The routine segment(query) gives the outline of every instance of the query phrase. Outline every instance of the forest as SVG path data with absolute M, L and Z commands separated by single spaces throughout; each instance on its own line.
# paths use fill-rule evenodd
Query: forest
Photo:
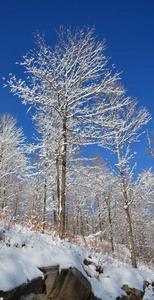
M 102 251 L 110 253 L 113 258 L 117 257 L 121 248 L 129 249 L 130 261 L 135 268 L 139 260 L 148 263 L 152 262 L 152 253 L 153 235 L 152 231 L 153 221 L 154 177 L 152 169 L 143 170 L 140 174 L 136 174 L 135 154 L 132 150 L 132 144 L 139 141 L 141 135 L 146 129 L 151 117 L 146 107 L 140 107 L 139 103 L 132 97 L 127 95 L 127 92 L 121 81 L 121 74 L 117 72 L 106 55 L 106 40 L 98 41 L 94 29 L 86 28 L 73 30 L 61 27 L 57 33 L 57 44 L 53 47 L 47 46 L 44 37 L 37 32 L 35 37 L 36 43 L 35 48 L 22 57 L 22 62 L 17 63 L 24 69 L 22 80 L 11 74 L 9 79 L 4 79 L 5 85 L 12 93 L 20 98 L 23 104 L 27 105 L 32 118 L 35 130 L 34 143 L 28 143 L 22 129 L 18 128 L 16 119 L 7 113 L 0 116 L 0 218 L 27 226 L 42 233 L 53 232 L 59 235 L 61 239 L 68 237 L 77 240 L 81 238 L 87 243 L 86 237 Z M 98 150 L 90 158 L 85 156 L 83 150 L 91 145 L 95 145 L 97 149 L 106 149 L 116 160 L 112 169 L 104 160 Z M 145 133 L 150 156 L 154 157 L 151 133 Z

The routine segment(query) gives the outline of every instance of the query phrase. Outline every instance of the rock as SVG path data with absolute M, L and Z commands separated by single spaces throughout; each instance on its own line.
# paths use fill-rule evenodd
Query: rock
M 75 268 L 63 269 L 62 269 L 60 274 L 59 275 L 59 270 L 57 266 L 53 268 L 42 268 L 39 270 L 44 271 L 45 271 L 46 277 L 45 281 L 46 289 L 46 293 L 45 291 L 46 296 L 50 299 L 57 300 L 89 300 L 97 300 L 97 298 L 96 298 L 91 290 L 91 285 L 88 280 L 84 277 L 80 271 Z
M 122 295 L 122 297 L 117 297 L 116 300 L 128 300 L 128 296 Z
M 144 291 L 141 291 L 137 289 L 133 288 L 131 288 L 127 285 L 123 285 L 121 289 L 126 292 L 127 296 L 123 295 L 122 297 L 117 297 L 116 300 L 142 300 L 144 295 Z
M 56 287 L 56 283 L 59 276 L 59 266 L 57 265 L 58 266 L 47 267 L 39 268 L 45 275 L 45 293 L 47 297 L 50 297 L 51 293 Z
M 90 265 L 94 265 L 96 269 L 96 273 L 97 272 L 100 274 L 104 273 L 103 272 L 103 268 L 102 267 L 97 265 L 93 262 L 86 259 L 84 259 L 83 263 L 85 264 L 83 265 L 89 266 Z M 90 278 L 91 276 L 88 275 L 90 274 L 87 274 Z M 88 257 L 91 259 L 91 256 Z M 87 273 L 87 269 L 86 272 Z
M 27 296 L 23 296 L 19 299 L 22 300 L 48 300 L 48 298 L 43 294 L 31 294 Z
M 20 299 L 21 296 L 30 294 L 31 293 L 43 293 L 44 289 L 45 289 L 44 280 L 42 277 L 37 277 L 39 278 L 36 278 L 27 283 L 23 284 L 16 288 L 12 290 L 6 292 L 0 291 L 0 297 L 3 297 L 4 300 L 15 300 Z
M 127 285 L 123 285 L 122 287 L 122 291 L 123 289 L 129 297 L 130 295 L 130 299 L 133 300 L 133 298 L 131 298 L 131 296 L 134 297 L 134 300 L 136 299 L 139 300 L 143 298 L 144 294 L 144 292 L 134 288 L 131 288 Z
M 97 273 L 102 274 L 103 272 L 103 268 L 100 266 L 96 266 L 96 272 L 99 272 Z
M 150 288 L 151 288 L 151 289 L 154 294 L 154 281 L 150 283 L 148 283 L 150 284 L 146 286 Z M 146 282 L 147 284 L 147 281 Z
M 93 262 L 86 259 L 83 260 L 85 261 L 83 261 L 86 266 L 93 264 L 91 263 Z

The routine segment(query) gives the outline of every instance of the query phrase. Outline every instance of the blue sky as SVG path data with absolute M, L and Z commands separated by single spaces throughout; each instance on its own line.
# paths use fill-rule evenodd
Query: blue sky
M 24 0 L 19 1 L 6 0 L 0 2 L 0 114 L 8 112 L 14 115 L 18 121 L 18 126 L 22 126 L 25 134 L 30 142 L 33 132 L 33 128 L 30 114 L 26 114 L 27 107 L 21 104 L 20 99 L 14 96 L 10 93 L 8 88 L 3 89 L 3 82 L 2 77 L 8 78 L 9 73 L 17 74 L 15 75 L 22 79 L 23 69 L 14 63 L 22 60 L 22 55 L 26 53 L 34 47 L 34 34 L 37 30 L 41 33 L 45 34 L 47 44 L 54 44 L 56 40 L 56 34 L 55 30 L 61 25 L 74 27 L 88 25 L 92 26 L 95 25 L 96 33 L 100 39 L 106 38 L 107 46 L 106 55 L 112 57 L 111 62 L 115 64 L 117 70 L 123 71 L 122 77 L 122 81 L 127 89 L 129 94 L 137 98 L 141 106 L 145 104 L 154 119 L 154 0 L 70 0 Z M 153 163 L 146 151 L 148 144 L 144 135 L 141 144 L 136 145 L 138 167 L 138 171 L 150 167 Z M 150 132 L 153 126 L 151 121 L 148 126 Z M 107 153 L 103 151 L 104 160 Z M 95 150 L 92 147 L 91 151 Z

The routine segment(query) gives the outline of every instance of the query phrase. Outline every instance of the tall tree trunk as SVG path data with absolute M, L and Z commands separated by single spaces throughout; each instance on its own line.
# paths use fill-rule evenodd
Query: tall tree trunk
M 127 192 L 126 187 L 124 175 L 124 172 L 123 167 L 121 163 L 121 158 L 120 147 L 118 144 L 118 156 L 120 167 L 119 172 L 120 170 L 121 181 L 122 179 L 123 192 L 125 204 L 125 209 L 127 218 L 128 228 L 130 243 L 131 258 L 132 266 L 135 268 L 137 268 L 137 264 L 136 259 L 135 249 L 133 235 L 131 220 L 129 208 L 129 204 Z
M 6 177 L 4 177 L 4 181 L 3 190 L 2 203 L 2 211 L 6 205 L 7 206 L 6 192 Z
M 60 190 L 59 175 L 59 166 L 58 155 L 58 151 L 57 148 L 55 153 L 56 155 L 56 176 L 57 190 L 57 195 L 58 209 L 58 218 L 60 218 Z
M 136 256 L 135 251 L 134 243 L 133 234 L 131 220 L 129 208 L 129 206 L 124 210 L 126 210 L 127 220 L 129 229 L 129 233 L 131 248 L 131 256 L 132 266 L 135 268 L 137 268 Z
M 18 191 L 16 194 L 14 206 L 14 212 L 13 216 L 15 217 L 15 221 L 16 219 L 18 209 L 19 197 Z M 20 186 L 19 189 L 20 191 Z
M 57 230 L 57 216 L 55 207 L 54 206 L 53 215 L 53 220 L 54 226 L 54 230 Z M 53 194 L 53 204 L 55 202 L 55 198 Z
M 46 162 L 45 165 L 45 171 L 44 186 L 44 194 L 43 209 L 43 228 L 42 233 L 44 233 L 45 228 L 46 214 L 46 202 L 47 188 L 47 183 L 46 168 Z
M 111 212 L 110 203 L 108 206 L 108 213 L 110 228 L 110 234 L 111 244 L 112 254 L 113 258 L 115 258 L 114 243 L 113 236 L 112 221 Z
M 100 232 L 102 232 L 102 225 L 103 225 L 101 213 L 100 207 L 99 198 L 100 197 L 96 196 L 97 205 L 98 209 L 98 224 Z M 101 241 L 102 241 L 102 237 L 103 238 L 101 233 L 100 240 Z
M 66 189 L 66 159 L 67 141 L 66 123 L 67 115 L 67 108 L 66 106 L 63 120 L 63 141 L 62 158 L 62 169 L 61 186 L 61 199 L 60 208 L 60 230 L 59 234 L 61 239 L 64 239 L 65 237 L 65 207 Z
M 84 239 L 84 230 L 83 219 L 81 207 L 81 203 L 80 206 L 80 233 Z
M 77 203 L 76 216 L 76 234 L 79 235 L 79 208 Z M 79 200 L 78 199 L 78 201 L 79 201 Z
M 65 230 L 68 232 L 66 233 L 70 232 L 69 219 L 69 212 L 68 205 L 66 205 L 66 207 L 65 212 L 66 210 L 65 217 Z
M 36 177 L 35 186 L 35 190 L 34 205 L 35 213 L 35 217 L 38 216 L 39 213 L 38 208 L 38 173 L 37 175 L 38 171 L 38 167 L 36 170 Z

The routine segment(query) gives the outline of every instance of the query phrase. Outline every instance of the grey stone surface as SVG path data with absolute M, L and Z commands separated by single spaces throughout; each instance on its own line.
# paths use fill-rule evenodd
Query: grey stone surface
M 43 294 L 31 294 L 26 296 L 22 296 L 21 295 L 20 300 L 48 300 L 48 298 Z
M 56 300 L 90 300 L 97 299 L 91 290 L 91 285 L 88 280 L 84 277 L 80 271 L 75 268 L 70 268 L 68 269 L 62 269 L 60 274 L 55 283 L 55 287 L 52 291 L 50 295 L 51 299 Z
M 137 289 L 133 288 L 131 288 L 127 285 L 123 285 L 121 289 L 127 294 L 127 296 L 123 295 L 122 297 L 117 297 L 116 300 L 142 300 L 144 295 L 144 291 L 141 291 Z
M 7 292 L 0 291 L 0 297 L 3 297 L 4 300 L 18 300 L 23 295 L 27 295 L 31 293 L 43 293 L 45 289 L 44 279 L 41 277 L 37 277 L 39 278 L 36 278 L 27 283 L 23 284 L 16 288 Z
M 47 297 L 51 297 L 50 296 L 52 292 L 56 287 L 56 283 L 59 276 L 59 266 L 57 265 L 58 266 L 46 267 L 40 268 L 40 269 L 45 275 L 45 293 Z

